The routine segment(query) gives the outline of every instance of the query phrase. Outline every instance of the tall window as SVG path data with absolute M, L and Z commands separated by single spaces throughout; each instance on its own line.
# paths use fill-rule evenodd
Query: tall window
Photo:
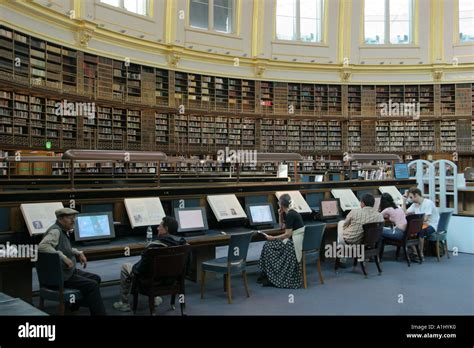
M 470 42 L 474 41 L 474 2 L 471 0 L 459 0 L 459 36 L 461 42 Z
M 190 0 L 190 26 L 192 27 L 226 33 L 232 33 L 234 29 L 234 16 L 235 0 Z
M 276 38 L 280 40 L 293 40 L 311 42 L 321 42 L 322 38 L 322 20 L 323 16 L 324 0 L 277 0 L 276 6 Z
M 101 0 L 101 2 L 112 6 L 121 8 L 134 13 L 141 15 L 147 15 L 148 1 L 149 0 Z
M 364 32 L 366 44 L 408 44 L 412 43 L 413 9 L 413 0 L 365 0 L 364 5 Z

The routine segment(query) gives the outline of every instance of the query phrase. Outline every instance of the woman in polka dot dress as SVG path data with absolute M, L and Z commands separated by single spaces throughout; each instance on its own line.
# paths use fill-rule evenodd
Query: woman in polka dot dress
M 303 286 L 303 278 L 300 264 L 302 253 L 302 247 L 304 232 L 304 223 L 300 214 L 294 210 L 290 209 L 291 199 L 287 193 L 279 197 L 279 210 L 280 226 L 286 231 L 282 234 L 277 236 L 266 236 L 267 240 L 263 247 L 260 259 L 260 267 L 262 274 L 257 281 L 265 286 L 275 286 L 281 288 L 299 288 Z

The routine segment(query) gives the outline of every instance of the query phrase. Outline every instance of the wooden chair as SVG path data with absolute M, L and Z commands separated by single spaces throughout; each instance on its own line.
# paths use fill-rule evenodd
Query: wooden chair
M 399 240 L 392 239 L 384 237 L 381 244 L 380 253 L 380 259 L 382 259 L 385 245 L 392 245 L 397 246 L 396 255 L 396 259 L 398 259 L 400 248 L 403 248 L 408 266 L 410 266 L 410 259 L 408 253 L 408 246 L 414 245 L 420 259 L 419 261 L 420 265 L 423 262 L 421 258 L 419 238 L 418 236 L 422 229 L 424 218 L 424 214 L 415 214 L 407 216 L 407 226 L 403 238 Z
M 133 280 L 131 291 L 133 298 L 133 313 L 136 313 L 138 302 L 138 294 L 147 295 L 150 315 L 155 315 L 155 296 L 171 295 L 171 308 L 175 309 L 175 301 L 176 295 L 181 295 L 184 297 L 179 299 L 180 304 L 181 314 L 185 316 L 185 270 L 188 254 L 191 246 L 187 244 L 179 246 L 156 248 L 151 248 L 146 250 L 147 256 L 152 258 L 147 276 L 144 277 L 140 276 Z
M 368 258 L 373 257 L 375 261 L 378 271 L 378 275 L 381 275 L 382 271 L 380 264 L 379 254 L 380 252 L 382 232 L 383 233 L 384 222 L 379 222 L 377 223 L 369 223 L 363 225 L 364 235 L 363 241 L 364 255 L 364 259 L 360 262 L 362 270 L 366 278 L 368 277 L 365 267 L 365 259 Z M 354 257 L 354 267 L 358 266 L 357 265 L 358 259 Z

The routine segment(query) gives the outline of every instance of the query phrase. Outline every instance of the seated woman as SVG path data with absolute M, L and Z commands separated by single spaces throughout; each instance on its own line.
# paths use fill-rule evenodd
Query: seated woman
M 290 209 L 291 199 L 288 194 L 284 194 L 279 199 L 279 218 L 281 228 L 285 230 L 283 234 L 276 236 L 266 236 L 267 242 L 264 244 L 260 259 L 260 267 L 262 274 L 258 280 L 265 286 L 275 286 L 281 288 L 299 288 L 303 286 L 303 278 L 301 268 L 299 264 L 302 256 L 302 247 L 305 227 L 301 215 L 294 210 Z
M 404 234 L 407 224 L 406 216 L 402 208 L 398 207 L 395 203 L 392 196 L 388 193 L 383 193 L 381 197 L 379 209 L 381 213 L 385 219 L 389 219 L 393 226 L 392 228 L 384 227 L 383 233 L 383 237 L 393 239 L 399 240 L 403 238 Z

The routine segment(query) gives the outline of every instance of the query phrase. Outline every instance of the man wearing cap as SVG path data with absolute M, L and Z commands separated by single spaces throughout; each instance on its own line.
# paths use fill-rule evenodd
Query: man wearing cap
M 80 290 L 83 297 L 83 304 L 87 305 L 92 315 L 105 315 L 105 308 L 102 299 L 99 286 L 101 280 L 99 276 L 76 268 L 76 256 L 85 269 L 87 260 L 83 252 L 71 247 L 69 238 L 69 234 L 73 231 L 75 223 L 75 217 L 78 213 L 77 211 L 69 208 L 63 208 L 55 211 L 57 220 L 45 233 L 38 247 L 38 252 L 58 253 L 62 262 L 62 270 L 64 282 L 64 286 L 68 288 Z

